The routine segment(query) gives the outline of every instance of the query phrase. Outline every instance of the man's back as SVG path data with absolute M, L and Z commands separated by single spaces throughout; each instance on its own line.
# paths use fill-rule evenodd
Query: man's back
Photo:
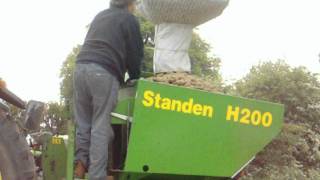
M 99 13 L 95 18 L 91 24 L 83 46 L 78 57 L 77 63 L 88 63 L 93 62 L 99 64 L 111 73 L 116 76 L 119 81 L 123 82 L 123 78 L 127 69 L 133 78 L 139 78 L 139 70 L 142 58 L 143 58 L 143 44 L 138 23 L 134 16 L 126 10 L 119 8 L 113 7 Z

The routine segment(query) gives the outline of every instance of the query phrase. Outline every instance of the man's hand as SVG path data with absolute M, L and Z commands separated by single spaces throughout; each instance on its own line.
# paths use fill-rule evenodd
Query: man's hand
M 6 88 L 6 84 L 5 81 L 0 78 L 0 89 Z
M 128 79 L 126 82 L 126 86 L 128 87 L 132 87 L 136 85 L 139 79 Z

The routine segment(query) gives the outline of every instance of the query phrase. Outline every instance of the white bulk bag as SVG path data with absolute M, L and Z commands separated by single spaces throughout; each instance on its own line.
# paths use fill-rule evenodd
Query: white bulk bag
M 207 21 L 220 15 L 228 4 L 229 0 L 140 0 L 138 7 L 139 10 L 142 15 L 151 21 L 156 24 L 155 42 L 154 65 L 154 69 L 155 73 L 164 72 L 173 72 L 171 71 L 180 72 L 182 71 L 191 72 L 191 65 L 188 53 L 192 37 L 192 32 L 193 28 Z
M 154 70 L 156 73 L 163 72 L 173 72 L 171 71 L 179 72 L 183 71 L 184 72 L 189 72 L 191 69 L 190 59 L 188 53 L 189 47 L 192 39 L 193 25 L 181 24 L 162 23 L 162 24 L 156 26 L 155 33 L 155 42 L 154 65 Z

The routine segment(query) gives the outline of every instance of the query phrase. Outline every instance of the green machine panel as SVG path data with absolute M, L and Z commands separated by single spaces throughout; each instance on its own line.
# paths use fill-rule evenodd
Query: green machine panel
M 60 137 L 54 136 L 48 138 L 46 143 L 45 144 L 42 155 L 43 176 L 43 180 L 62 180 L 66 178 L 66 172 L 67 152 L 67 148 L 64 139 Z
M 217 177 L 232 177 L 244 166 L 276 136 L 280 131 L 283 121 L 284 106 L 278 104 L 206 92 L 198 90 L 156 83 L 144 80 L 140 80 L 136 92 L 136 97 L 134 103 L 133 121 L 131 127 L 130 138 L 124 172 L 135 174 L 140 174 L 141 177 L 153 174 L 162 174 Z
M 134 100 L 136 91 L 136 87 L 125 87 L 127 88 L 122 88 L 119 90 L 118 97 L 118 103 L 114 112 L 117 113 L 122 114 L 120 115 L 132 116 L 133 112 Z M 112 117 L 112 124 L 116 125 L 125 124 L 126 124 L 126 122 L 118 118 Z

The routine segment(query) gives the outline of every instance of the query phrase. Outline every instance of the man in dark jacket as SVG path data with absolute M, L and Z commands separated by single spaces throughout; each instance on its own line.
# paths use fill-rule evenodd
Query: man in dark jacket
M 75 176 L 78 178 L 83 178 L 86 170 L 88 170 L 90 180 L 105 180 L 107 176 L 106 168 L 108 157 L 108 145 L 112 140 L 114 135 L 112 130 L 110 113 L 114 110 L 117 100 L 119 85 L 124 83 L 124 76 L 127 71 L 129 75 L 129 80 L 138 79 L 140 76 L 140 67 L 143 56 L 143 43 L 138 22 L 132 13 L 135 9 L 135 0 L 111 0 L 110 4 L 110 8 L 99 13 L 95 18 L 91 24 L 83 46 L 82 47 L 77 59 L 74 75 L 74 81 L 75 119 L 77 127 L 76 136 L 76 161 Z

